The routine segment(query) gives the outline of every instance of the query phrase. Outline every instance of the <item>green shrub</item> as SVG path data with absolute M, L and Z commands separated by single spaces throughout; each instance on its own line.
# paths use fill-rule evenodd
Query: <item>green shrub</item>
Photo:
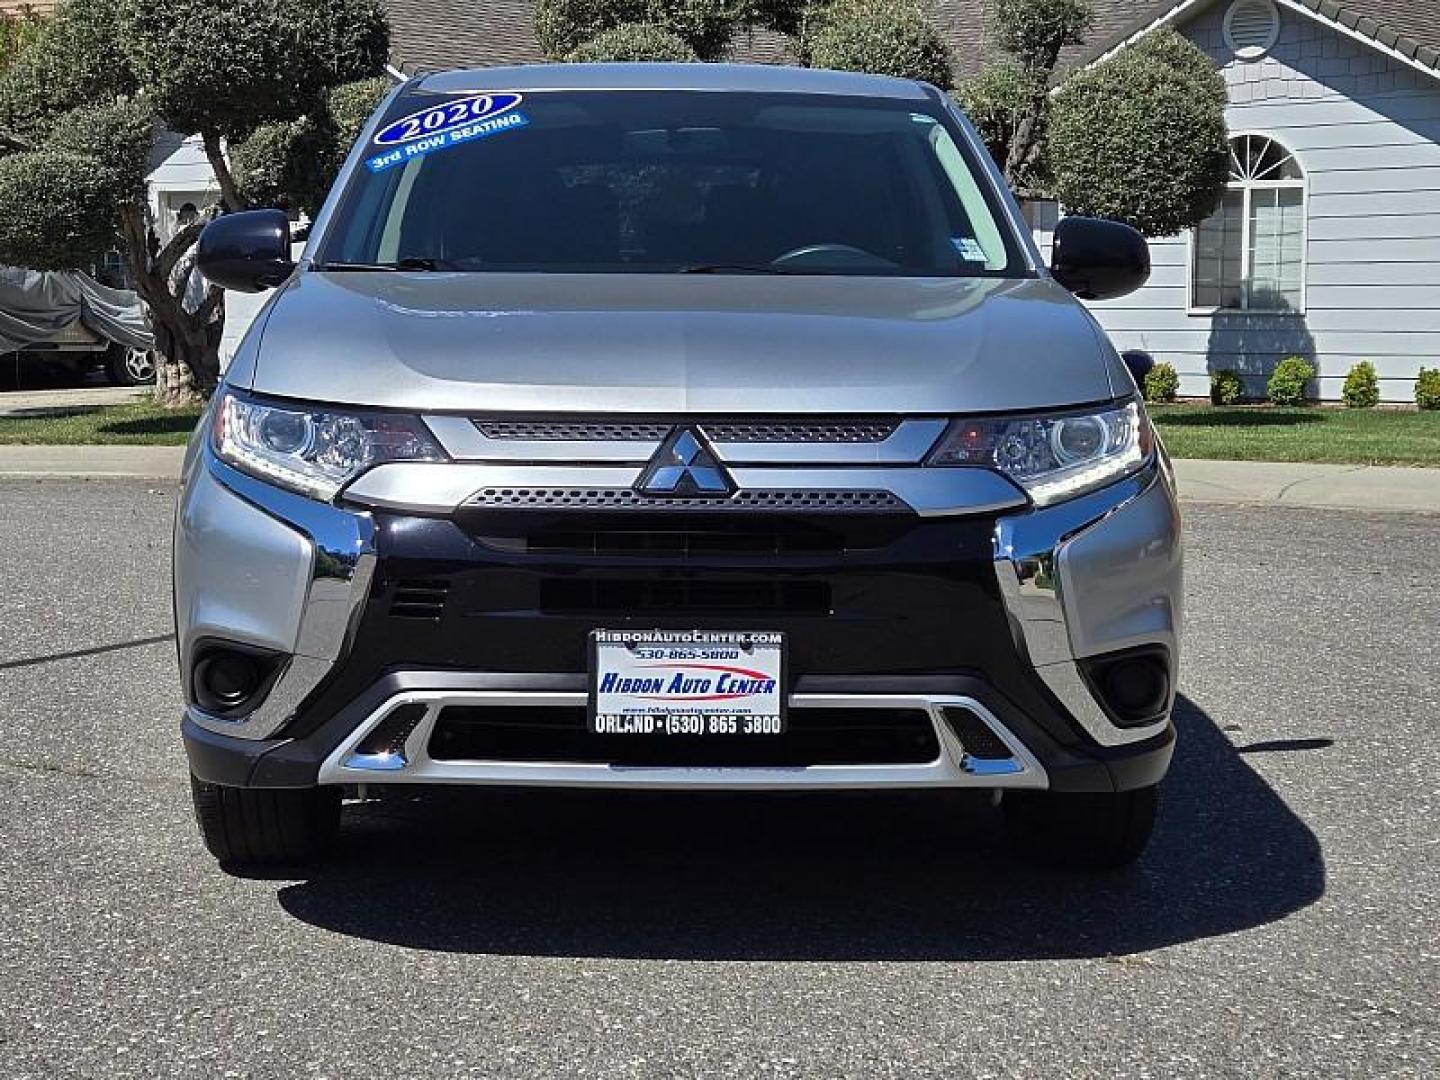
M 1344 382 L 1342 394 L 1346 406 L 1352 408 L 1374 408 L 1380 401 L 1380 391 L 1377 374 L 1372 363 L 1364 361 L 1354 365 L 1348 373 Z
M 1230 406 L 1239 403 L 1244 396 L 1244 384 L 1239 374 L 1230 368 L 1214 371 L 1211 377 L 1210 397 L 1213 405 L 1220 406 Z
M 567 60 L 574 63 L 671 61 L 694 62 L 698 60 L 697 54 L 685 40 L 662 27 L 653 24 L 635 23 L 621 25 L 605 31 L 579 46 L 568 55 Z
M 1426 410 L 1440 410 L 1440 369 L 1421 368 L 1416 379 L 1415 390 L 1415 402 L 1419 409 Z
M 1281 361 L 1276 367 L 1267 384 L 1267 396 L 1274 405 L 1289 406 L 1303 404 L 1306 400 L 1307 385 L 1316 375 L 1315 366 L 1298 356 L 1292 356 Z
M 1206 218 L 1223 197 L 1229 177 L 1228 133 L 1224 117 L 1225 83 L 1204 53 L 1173 30 L 1159 30 L 1103 62 L 1067 78 L 1054 97 L 1049 120 L 1048 155 L 1052 176 L 1051 193 L 1072 213 L 1126 220 L 1153 238 L 1174 235 Z
M 915 0 L 836 0 L 820 8 L 801 47 L 811 67 L 874 73 L 929 82 L 945 90 L 953 81 L 948 47 Z
M 1161 362 L 1155 364 L 1145 376 L 1143 389 L 1145 399 L 1150 402 L 1171 402 L 1175 400 L 1179 390 L 1179 376 L 1174 367 L 1167 363 Z
M 535 9 L 535 35 L 545 56 L 552 59 L 563 59 L 580 46 L 605 31 L 626 23 L 639 23 L 645 20 L 646 0 L 538 0 Z

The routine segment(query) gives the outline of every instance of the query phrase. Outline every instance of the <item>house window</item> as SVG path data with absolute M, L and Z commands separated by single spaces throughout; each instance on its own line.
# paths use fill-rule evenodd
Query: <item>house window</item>
M 1233 309 L 1267 311 L 1302 311 L 1304 306 L 1305 178 L 1293 156 L 1282 145 L 1263 135 L 1249 134 L 1235 137 L 1230 141 L 1230 181 L 1220 207 L 1194 231 L 1192 245 L 1191 308 L 1199 310 Z

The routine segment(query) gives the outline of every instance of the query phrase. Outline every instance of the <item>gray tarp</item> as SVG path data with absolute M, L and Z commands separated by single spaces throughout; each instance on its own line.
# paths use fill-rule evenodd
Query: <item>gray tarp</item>
M 51 340 L 78 320 L 100 336 L 127 346 L 148 349 L 152 347 L 152 337 L 144 319 L 141 303 L 134 292 L 103 286 L 87 275 L 77 272 L 45 272 L 0 266 L 0 355 Z

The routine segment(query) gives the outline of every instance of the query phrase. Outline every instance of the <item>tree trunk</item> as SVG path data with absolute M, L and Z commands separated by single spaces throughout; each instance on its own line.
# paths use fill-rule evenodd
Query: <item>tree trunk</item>
M 245 208 L 245 201 L 240 194 L 227 160 L 222 149 L 220 137 L 212 132 L 202 133 L 202 142 L 207 159 L 214 173 L 220 190 L 222 202 L 227 211 L 234 212 Z
M 203 291 L 190 289 L 195 270 L 189 253 L 209 213 L 180 231 L 162 247 L 143 203 L 137 200 L 122 211 L 122 229 L 137 292 L 144 305 L 157 356 L 156 401 L 168 408 L 204 402 L 218 385 L 220 375 L 218 349 L 223 327 L 223 291 L 206 282 Z M 199 292 L 200 300 L 194 303 L 193 292 Z M 192 293 L 192 302 L 187 305 L 187 293 Z

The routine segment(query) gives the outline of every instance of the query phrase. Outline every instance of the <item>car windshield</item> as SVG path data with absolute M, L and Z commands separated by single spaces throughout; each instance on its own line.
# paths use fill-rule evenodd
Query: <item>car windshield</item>
M 671 91 L 402 94 L 390 106 L 354 170 L 316 253 L 319 268 L 578 273 L 658 272 L 968 276 L 1019 276 L 1025 265 L 993 192 L 960 132 L 939 103 L 821 95 Z

